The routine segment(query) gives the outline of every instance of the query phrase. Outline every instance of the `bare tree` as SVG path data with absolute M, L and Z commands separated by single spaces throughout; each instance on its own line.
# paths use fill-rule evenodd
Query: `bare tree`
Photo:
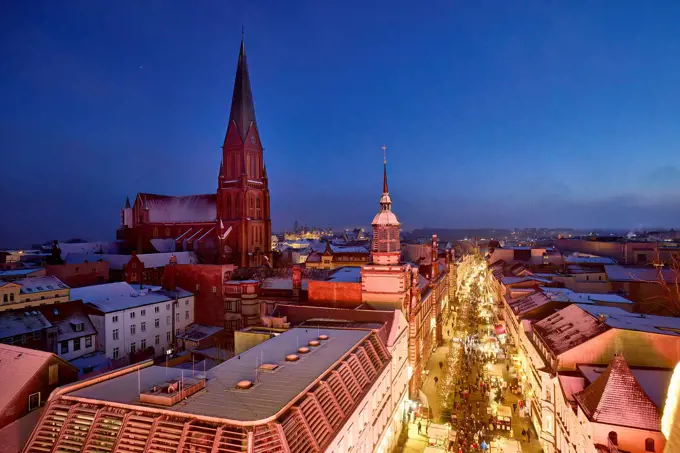
M 649 306 L 656 306 L 666 310 L 673 316 L 680 317 L 680 256 L 672 252 L 667 260 L 662 260 L 658 244 L 655 245 L 655 258 L 652 264 L 655 266 L 655 278 L 649 280 L 640 278 L 632 273 L 629 274 L 635 281 L 659 285 L 661 294 L 643 299 L 640 303 Z

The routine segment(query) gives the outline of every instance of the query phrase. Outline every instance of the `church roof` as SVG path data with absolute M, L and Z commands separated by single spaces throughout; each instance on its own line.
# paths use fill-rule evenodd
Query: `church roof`
M 244 142 L 251 124 L 256 124 L 254 104 L 251 89 L 245 49 L 244 40 L 242 36 L 240 51 L 238 61 L 229 120 L 229 125 L 233 121 L 237 127 L 240 137 Z
M 143 201 L 143 205 L 149 209 L 149 222 L 154 223 L 199 222 L 208 222 L 215 221 L 216 217 L 216 194 L 209 194 L 182 196 L 168 196 L 164 195 L 140 193 L 139 196 Z
M 390 210 L 381 210 L 374 218 L 371 224 L 375 226 L 398 226 L 400 225 L 396 215 Z
M 660 430 L 661 419 L 658 408 L 644 391 L 632 373 L 622 355 L 617 355 L 607 369 L 590 385 L 584 390 L 574 395 L 578 403 L 590 420 L 599 423 L 617 425 L 656 431 Z

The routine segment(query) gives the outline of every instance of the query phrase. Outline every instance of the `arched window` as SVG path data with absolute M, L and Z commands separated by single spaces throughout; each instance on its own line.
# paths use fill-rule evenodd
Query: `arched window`
M 254 214 L 253 207 L 253 196 L 254 195 L 250 194 L 248 196 L 248 215 L 249 217 L 253 217 L 253 212 Z
M 256 218 L 260 218 L 261 216 L 261 204 L 260 197 L 258 196 L 256 196 Z
M 236 194 L 235 198 L 235 202 L 234 207 L 235 205 L 234 211 L 234 215 L 233 217 L 237 218 L 241 217 L 240 204 L 240 198 L 239 194 Z
M 8 294 L 4 294 L 3 297 L 3 302 L 6 303 L 8 302 Z
M 232 195 L 228 194 L 226 196 L 226 217 L 228 218 L 232 218 L 231 205 L 231 196 Z
M 168 237 L 170 236 L 170 228 L 168 227 L 166 227 L 165 232 L 165 236 Z
M 153 232 L 153 237 L 156 238 L 158 237 L 158 228 L 156 227 L 154 227 Z
M 14 293 L 10 293 L 10 297 L 9 295 L 10 302 L 14 302 L 15 298 L 15 297 Z
M 647 438 L 646 440 L 645 438 L 645 451 L 648 452 L 655 452 L 654 439 L 650 438 Z
M 251 153 L 250 157 L 251 165 L 251 173 L 252 177 L 257 177 L 257 172 L 255 162 L 255 157 L 254 153 Z
M 259 154 L 256 154 L 255 157 L 255 176 L 256 178 L 260 178 L 261 177 L 260 170 L 260 158 Z
M 618 446 L 618 437 L 616 432 L 612 431 L 610 433 L 609 431 L 608 437 L 609 441 L 614 445 Z
M 250 158 L 249 154 L 246 154 L 245 158 L 246 164 L 246 175 L 249 176 L 250 176 L 251 172 Z

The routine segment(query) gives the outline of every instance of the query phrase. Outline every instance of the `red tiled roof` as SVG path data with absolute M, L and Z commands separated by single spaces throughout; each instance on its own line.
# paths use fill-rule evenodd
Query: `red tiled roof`
M 599 423 L 618 425 L 655 431 L 659 431 L 661 420 L 658 409 L 645 392 L 635 378 L 622 355 L 617 355 L 607 369 L 591 384 L 584 390 L 574 395 L 576 400 L 590 420 Z
M 6 409 L 6 407 L 21 391 L 26 384 L 45 364 L 54 355 L 50 353 L 14 346 L 4 344 L 0 344 L 0 382 L 2 382 L 2 390 L 0 393 L 0 411 Z

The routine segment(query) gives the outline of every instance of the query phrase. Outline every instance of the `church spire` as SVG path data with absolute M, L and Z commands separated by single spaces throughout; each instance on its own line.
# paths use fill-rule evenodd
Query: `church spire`
M 384 145 L 382 147 L 384 155 L 384 168 L 383 189 L 383 193 L 389 193 L 388 188 L 387 175 L 386 166 L 387 162 L 386 157 L 386 151 L 387 147 L 388 146 Z
M 229 120 L 229 124 L 234 122 L 242 141 L 245 141 L 248 132 L 250 128 L 251 124 L 256 124 L 254 104 L 251 89 L 245 49 L 243 29 L 242 31 L 242 38 L 236 73 Z

